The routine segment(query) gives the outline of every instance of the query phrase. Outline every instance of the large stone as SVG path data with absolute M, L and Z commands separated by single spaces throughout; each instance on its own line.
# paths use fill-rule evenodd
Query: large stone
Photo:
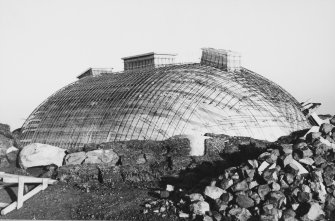
M 308 212 L 305 216 L 309 220 L 313 221 L 318 219 L 321 215 L 324 215 L 324 211 L 323 211 L 321 206 L 318 203 L 314 202 L 310 204 L 310 208 Z
M 8 148 L 6 152 L 6 156 L 8 160 L 9 163 L 15 163 L 17 162 L 17 158 L 19 153 L 19 149 L 15 148 L 17 147 L 11 146 L 13 147 Z
M 236 203 L 242 208 L 249 208 L 254 206 L 254 201 L 252 199 L 245 195 L 239 194 L 236 199 Z
M 205 215 L 206 212 L 210 211 L 210 208 L 208 203 L 204 201 L 199 201 L 192 203 L 190 206 L 190 211 L 197 215 Z
M 58 147 L 45 144 L 38 143 L 34 143 L 24 147 L 21 151 L 19 155 L 19 163 L 22 168 L 27 168 L 39 166 L 44 166 L 54 164 L 58 166 L 58 167 L 62 166 L 64 158 L 66 154 L 65 153 L 66 150 Z
M 225 191 L 218 187 L 212 186 L 207 186 L 205 189 L 204 194 L 209 197 L 215 200 L 216 199 L 220 198 L 220 197 Z
M 65 158 L 65 164 L 67 165 L 71 165 L 82 164 L 83 162 L 86 158 L 86 153 L 84 152 L 76 152 L 74 153 L 68 154 Z
M 90 151 L 86 153 L 86 158 L 84 162 L 86 164 L 90 163 L 93 164 L 109 163 L 113 165 L 114 165 L 118 162 L 119 158 L 117 154 L 112 150 L 106 150 L 100 149 L 98 150 Z

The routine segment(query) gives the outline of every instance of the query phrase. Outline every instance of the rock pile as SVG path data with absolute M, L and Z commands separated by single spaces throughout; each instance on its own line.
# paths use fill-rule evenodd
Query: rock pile
M 19 142 L 11 132 L 10 129 L 9 125 L 3 124 L 0 123 L 0 168 L 9 166 L 11 162 L 12 163 L 14 164 L 16 163 L 17 155 L 19 151 L 18 148 L 20 145 L 19 146 Z
M 335 157 L 334 142 L 335 130 L 332 124 L 324 124 L 316 131 L 314 127 L 307 135 L 304 140 L 300 139 L 293 144 L 281 144 L 277 143 L 273 145 L 255 159 L 245 160 L 236 166 L 228 167 L 220 175 L 197 181 L 205 184 L 203 188 L 197 192 L 192 189 L 169 188 L 160 192 L 160 198 L 155 205 L 160 205 L 160 208 L 154 207 L 151 211 L 149 206 L 145 203 L 145 212 L 157 211 L 155 213 L 165 217 L 168 204 L 170 208 L 175 208 L 176 213 L 181 218 L 186 218 L 204 220 L 239 220 L 244 221 L 251 220 L 274 221 L 279 220 L 288 221 L 301 220 L 305 221 L 320 220 L 335 220 Z

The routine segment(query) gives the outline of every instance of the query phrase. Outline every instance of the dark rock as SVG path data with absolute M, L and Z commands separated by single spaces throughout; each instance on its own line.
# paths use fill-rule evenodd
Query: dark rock
M 98 148 L 98 144 L 92 143 L 87 143 L 89 144 L 85 144 L 83 148 L 83 151 L 85 152 L 94 151 L 92 150 L 97 150 Z
M 233 185 L 233 181 L 230 179 L 224 179 L 220 181 L 219 187 L 224 190 L 225 190 L 232 186 Z
M 230 194 L 227 192 L 226 192 L 222 194 L 220 198 L 222 201 L 223 202 L 226 204 L 228 204 L 231 199 Z
M 254 206 L 254 201 L 252 199 L 245 195 L 240 195 L 242 194 L 238 195 L 236 199 L 236 203 L 242 208 L 249 208 Z
M 298 217 L 301 217 L 307 214 L 310 209 L 311 205 L 308 203 L 300 203 L 297 209 L 296 208 L 296 213 Z
M 298 192 L 298 194 L 297 198 L 300 203 L 302 203 L 309 202 L 311 199 L 311 194 L 306 192 Z
M 9 147 L 13 149 L 8 153 L 6 155 L 7 159 L 9 163 L 13 163 L 16 164 L 18 157 L 19 151 L 18 149 L 14 147 Z M 10 149 L 7 149 L 7 153 L 8 151 Z
M 296 221 L 295 217 L 296 215 L 295 211 L 291 209 L 286 209 L 288 210 L 284 210 L 282 214 L 281 220 L 284 221 Z
M 0 133 L 0 157 L 5 157 L 6 155 L 6 153 L 7 149 L 14 145 L 14 141 L 13 139 L 6 136 Z
M 10 166 L 10 165 L 7 159 L 5 158 L 0 158 L 0 168 L 4 168 Z
M 214 220 L 217 221 L 221 221 L 222 220 L 222 216 L 219 212 L 215 211 L 211 212 L 214 213 L 212 215 Z
M 47 178 L 56 179 L 58 174 L 58 166 L 53 164 L 51 165 L 49 165 L 44 168 L 46 172 L 41 175 L 40 177 Z
M 14 139 L 14 146 L 20 149 L 24 148 L 23 147 L 23 145 L 20 140 L 21 132 L 21 128 L 19 128 L 15 129 L 13 132 L 12 130 L 12 135 Z
M 163 190 L 164 191 L 160 191 L 160 197 L 164 199 L 169 197 L 170 194 L 169 191 Z
M 0 134 L 6 134 L 10 133 L 10 126 L 9 125 L 0 123 Z
M 335 127 L 335 114 L 330 120 L 330 124 L 334 125 Z

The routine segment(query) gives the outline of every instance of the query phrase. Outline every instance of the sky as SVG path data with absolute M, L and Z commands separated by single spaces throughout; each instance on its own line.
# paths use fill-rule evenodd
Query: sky
M 280 85 L 290 93 L 300 102 L 305 101 L 323 103 L 318 113 L 335 115 L 335 0 L 323 0 L 208 0 L 204 1 L 196 0 L 34 0 L 0 0 L 0 122 L 9 124 L 12 130 L 21 127 L 25 120 L 36 107 L 56 91 L 75 81 L 77 76 L 90 67 L 100 67 L 113 68 L 117 71 L 123 69 L 122 57 L 150 52 L 169 53 L 177 53 L 179 62 L 198 62 L 201 56 L 201 47 L 208 47 L 233 50 L 242 53 L 242 66 L 260 74 Z

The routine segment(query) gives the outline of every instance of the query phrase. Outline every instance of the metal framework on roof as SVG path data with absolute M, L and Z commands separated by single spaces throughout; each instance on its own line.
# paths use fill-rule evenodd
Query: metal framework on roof
M 273 140 L 297 130 L 308 128 L 310 125 L 301 111 L 299 102 L 282 88 L 269 80 L 245 68 L 232 72 L 205 65 L 195 63 L 191 64 L 168 65 L 156 68 L 151 68 L 85 77 L 63 88 L 51 96 L 35 109 L 23 125 L 21 140 L 24 144 L 36 142 L 49 144 L 69 149 L 80 147 L 87 143 L 99 143 L 113 141 L 136 140 L 163 140 L 175 135 L 211 133 L 253 137 L 258 139 Z

